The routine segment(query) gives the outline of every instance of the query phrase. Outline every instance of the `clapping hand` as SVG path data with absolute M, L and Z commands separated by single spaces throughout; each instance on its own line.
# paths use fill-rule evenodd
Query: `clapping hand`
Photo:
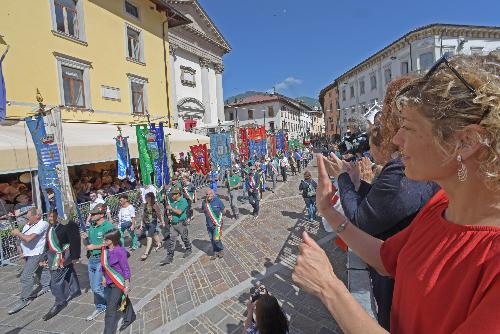
M 360 163 L 359 162 L 360 174 L 361 179 L 369 183 L 372 183 L 373 179 L 374 179 L 375 175 L 372 168 L 372 164 L 371 160 L 367 157 L 363 157 Z
M 300 251 L 292 277 L 294 282 L 307 292 L 319 297 L 320 297 L 322 292 L 330 283 L 338 280 L 333 271 L 332 265 L 323 249 L 309 236 L 307 232 L 303 232 L 303 237 L 304 241 L 299 247 L 299 251 Z
M 332 183 L 329 176 L 327 169 L 328 160 L 321 155 L 317 154 L 318 172 L 318 184 L 316 192 L 316 203 L 320 214 L 324 214 L 325 211 L 331 208 L 331 199 L 335 194 L 333 190 Z

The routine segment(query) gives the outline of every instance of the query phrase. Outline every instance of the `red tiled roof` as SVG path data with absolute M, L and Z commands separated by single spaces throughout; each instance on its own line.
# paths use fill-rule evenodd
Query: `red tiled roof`
M 258 103 L 263 102 L 274 101 L 279 99 L 279 97 L 275 95 L 261 94 L 257 94 L 249 96 L 248 96 L 242 99 L 237 100 L 237 102 L 233 103 L 232 104 L 229 100 L 231 106 L 236 106 L 250 104 Z

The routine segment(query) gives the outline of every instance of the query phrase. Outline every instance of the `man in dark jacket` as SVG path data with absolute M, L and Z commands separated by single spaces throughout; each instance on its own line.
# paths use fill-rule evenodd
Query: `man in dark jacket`
M 304 180 L 302 180 L 299 186 L 299 191 L 302 191 L 302 195 L 304 199 L 308 213 L 307 221 L 314 221 L 316 218 L 316 193 L 317 185 L 316 181 L 311 178 L 311 173 L 308 171 L 304 171 Z
M 70 220 L 67 224 L 60 223 L 56 211 L 51 211 L 48 216 L 50 226 L 47 233 L 46 261 L 40 264 L 49 268 L 51 276 L 51 292 L 55 298 L 55 302 L 52 308 L 42 317 L 45 322 L 58 314 L 62 309 L 66 307 L 69 301 L 81 295 L 80 288 L 74 265 L 80 258 L 81 248 L 79 225 Z

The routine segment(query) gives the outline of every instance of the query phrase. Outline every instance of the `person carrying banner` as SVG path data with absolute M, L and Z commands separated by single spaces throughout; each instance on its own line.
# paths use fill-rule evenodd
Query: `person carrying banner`
M 128 254 L 126 250 L 120 243 L 121 233 L 119 229 L 114 229 L 104 234 L 104 243 L 101 249 L 101 263 L 103 276 L 101 283 L 106 289 L 106 301 L 107 305 L 104 324 L 104 334 L 115 334 L 116 332 L 119 319 L 123 314 L 123 322 L 119 329 L 120 332 L 124 331 L 131 323 L 135 321 L 136 315 L 128 295 L 130 291 L 130 283 L 131 273 L 128 261 Z
M 192 208 L 193 204 L 197 202 L 197 194 L 195 186 L 190 181 L 189 176 L 185 175 L 182 178 L 182 190 L 184 198 L 188 201 L 187 218 L 187 223 L 189 224 L 192 219 L 193 215 L 193 210 Z
M 100 258 L 101 256 L 101 249 L 103 242 L 103 238 L 106 233 L 114 229 L 113 224 L 105 219 L 107 207 L 103 204 L 97 204 L 91 212 L 91 225 L 87 232 L 81 234 L 86 244 L 86 249 L 91 252 L 88 261 L 88 269 L 90 286 L 94 294 L 94 303 L 96 308 L 92 314 L 86 318 L 87 321 L 91 321 L 106 310 L 106 299 L 104 293 L 104 288 L 101 284 L 102 278 L 102 271 Z
M 247 178 L 246 183 L 250 203 L 253 208 L 253 215 L 255 219 L 258 218 L 259 211 L 260 207 L 259 208 L 260 200 L 260 177 L 256 170 L 256 166 L 251 166 L 249 174 Z
M 232 170 L 228 170 L 228 175 L 226 183 L 229 195 L 229 200 L 233 216 L 237 221 L 239 217 L 239 210 L 237 201 L 238 195 L 238 190 L 241 185 L 241 178 L 238 174 L 237 169 Z
M 39 293 L 33 296 L 34 291 L 35 276 L 39 276 L 41 281 L 42 289 L 40 292 L 45 292 L 49 291 L 49 286 L 50 276 L 48 270 L 44 268 L 40 273 L 39 263 L 43 256 L 46 239 L 46 233 L 49 226 L 47 222 L 42 219 L 40 210 L 32 206 L 27 213 L 27 223 L 20 232 L 18 228 L 11 230 L 11 236 L 20 238 L 20 245 L 24 259 L 24 264 L 20 279 L 21 286 L 20 301 L 7 313 L 10 315 L 18 312 L 30 304 L 33 298 L 42 293 Z
M 46 321 L 52 318 L 68 305 L 69 301 L 81 295 L 80 287 L 74 264 L 80 259 L 81 249 L 79 226 L 75 221 L 70 221 L 66 224 L 61 224 L 58 219 L 57 211 L 51 211 L 48 215 L 48 221 L 50 225 L 47 234 L 46 241 L 46 254 L 43 261 L 40 265 L 49 269 L 51 277 L 51 285 L 50 283 L 51 292 L 55 299 L 55 302 L 51 309 L 41 318 Z
M 178 236 L 180 236 L 185 246 L 184 258 L 187 258 L 192 252 L 192 246 L 189 238 L 187 224 L 187 215 L 188 203 L 186 199 L 181 195 L 181 191 L 178 189 L 173 189 L 171 197 L 167 197 L 166 211 L 168 212 L 168 216 L 170 228 L 170 237 L 167 241 L 167 255 L 160 263 L 163 265 L 172 263 L 174 255 L 175 244 Z
M 218 258 L 222 258 L 224 254 L 223 253 L 224 248 L 221 239 L 222 235 L 223 215 L 225 211 L 225 207 L 221 200 L 217 197 L 211 189 L 206 189 L 206 197 L 202 204 L 202 209 L 205 215 L 206 219 L 206 225 L 207 229 L 214 253 L 211 259 L 214 260 Z

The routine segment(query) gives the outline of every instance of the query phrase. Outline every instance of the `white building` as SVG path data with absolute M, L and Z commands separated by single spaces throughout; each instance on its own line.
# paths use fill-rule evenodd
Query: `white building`
M 301 137 L 313 131 L 313 115 L 318 114 L 318 111 L 302 102 L 279 94 L 274 94 L 260 93 L 240 99 L 236 101 L 228 101 L 225 107 L 225 125 L 237 125 L 241 127 L 252 125 L 260 126 L 265 124 L 267 131 L 277 131 L 283 129 L 288 131 L 289 138 L 294 138 Z
M 340 125 L 342 133 L 346 132 L 347 121 L 353 117 L 360 117 L 377 102 L 382 105 L 387 84 L 393 79 L 409 73 L 422 73 L 429 69 L 436 60 L 446 53 L 450 55 L 461 53 L 465 54 L 486 53 L 493 50 L 500 49 L 500 27 L 441 24 L 433 24 L 413 30 L 335 79 L 338 86 L 338 98 L 340 110 Z
M 223 98 L 222 75 L 224 69 L 222 56 L 231 51 L 231 47 L 203 9 L 197 0 L 168 0 L 167 3 L 191 20 L 191 23 L 169 29 L 168 35 L 170 47 L 170 69 L 172 77 L 172 87 L 174 122 L 179 129 L 188 130 L 196 126 L 196 132 L 205 132 L 204 129 L 217 126 L 219 120 L 224 121 L 224 103 Z

